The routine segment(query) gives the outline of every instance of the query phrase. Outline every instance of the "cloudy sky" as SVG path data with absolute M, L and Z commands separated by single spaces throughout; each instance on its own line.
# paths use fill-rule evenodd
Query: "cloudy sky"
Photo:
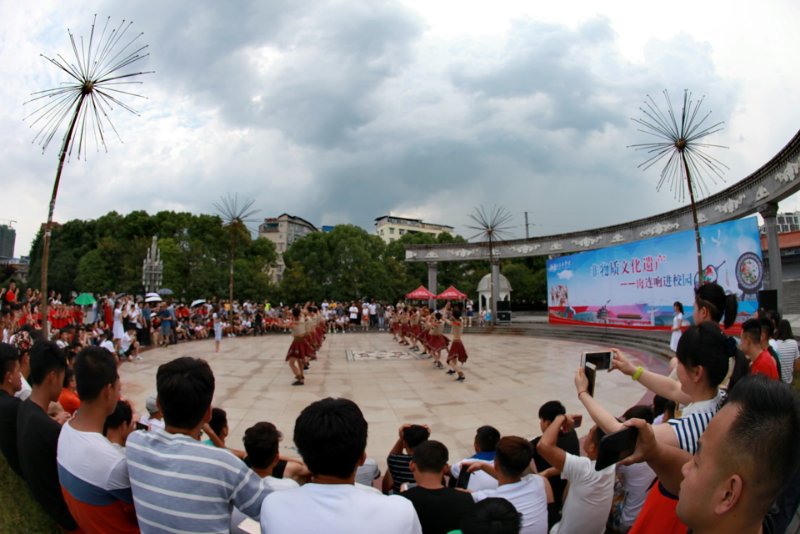
M 123 142 L 110 138 L 108 153 L 90 148 L 87 161 L 72 158 L 64 170 L 56 208 L 56 220 L 96 217 L 112 209 L 125 213 L 139 209 L 214 212 L 213 203 L 230 192 L 255 200 L 261 218 L 291 212 L 318 224 L 356 223 L 372 231 L 374 218 L 389 212 L 452 225 L 466 235 L 469 213 L 478 205 L 505 207 L 515 217 L 510 237 L 524 237 L 524 212 L 528 210 L 534 236 L 613 224 L 675 208 L 679 205 L 669 190 L 655 191 L 659 172 L 636 169 L 643 157 L 627 146 L 648 139 L 632 124 L 646 95 L 668 90 L 676 103 L 685 87 L 706 98 L 704 105 L 726 128 L 710 140 L 730 148 L 713 153 L 728 165 L 727 186 L 743 178 L 778 152 L 800 127 L 799 4 L 794 0 L 751 2 L 520 1 L 384 0 L 207 2 L 37 1 L 0 0 L 0 102 L 2 219 L 16 219 L 17 255 L 26 254 L 38 226 L 46 219 L 61 134 L 45 153 L 31 141 L 35 133 L 24 120 L 30 92 L 57 86 L 64 78 L 39 55 L 71 54 L 66 28 L 87 38 L 92 17 L 133 20 L 152 54 L 138 68 L 153 71 L 137 89 L 147 100 L 129 100 L 141 116 L 116 109 L 112 118 Z M 783 203 L 784 210 L 800 209 L 796 198 Z

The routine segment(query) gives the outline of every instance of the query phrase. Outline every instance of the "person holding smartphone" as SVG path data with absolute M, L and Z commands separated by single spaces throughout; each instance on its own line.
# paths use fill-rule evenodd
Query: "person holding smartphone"
M 667 377 L 636 366 L 618 350 L 612 349 L 613 354 L 611 371 L 617 370 L 637 381 L 656 394 L 684 405 L 682 416 L 653 427 L 656 438 L 660 443 L 682 449 L 692 454 L 696 451 L 698 441 L 713 416 L 717 413 L 725 399 L 725 392 L 718 388 L 728 373 L 730 359 L 734 356 L 735 347 L 731 346 L 717 324 L 706 321 L 686 329 L 679 342 L 677 353 L 677 367 L 678 383 Z M 652 527 L 664 532 L 685 532 L 685 528 L 675 516 L 676 496 L 668 492 L 661 486 L 654 486 L 630 533 L 649 532 Z M 575 377 L 577 396 L 598 426 L 608 433 L 617 432 L 624 426 L 594 398 L 586 392 L 588 383 L 583 370 L 579 368 Z

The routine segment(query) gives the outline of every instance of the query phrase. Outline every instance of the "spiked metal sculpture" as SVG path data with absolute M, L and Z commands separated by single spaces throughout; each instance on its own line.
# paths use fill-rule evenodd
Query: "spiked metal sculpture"
M 40 308 L 44 333 L 48 335 L 47 312 L 48 303 L 47 286 L 49 246 L 54 209 L 62 172 L 67 155 L 71 155 L 77 138 L 77 157 L 86 156 L 87 141 L 93 138 L 98 151 L 101 145 L 107 152 L 106 137 L 109 128 L 119 139 L 119 135 L 109 115 L 117 106 L 138 116 L 137 111 L 122 100 L 128 97 L 145 98 L 128 90 L 130 85 L 142 84 L 133 78 L 150 72 L 122 72 L 149 55 L 145 51 L 148 46 L 137 43 L 143 34 L 133 35 L 127 34 L 132 24 L 123 20 L 117 28 L 110 27 L 110 16 L 98 35 L 95 15 L 87 42 L 81 37 L 76 41 L 72 31 L 68 32 L 74 56 L 70 62 L 59 53 L 54 57 L 41 56 L 68 76 L 68 80 L 57 87 L 32 93 L 32 98 L 25 105 L 34 103 L 39 106 L 24 118 L 33 127 L 39 128 L 32 142 L 41 145 L 43 153 L 66 121 L 67 127 L 62 143 L 43 238 L 41 285 L 42 302 Z

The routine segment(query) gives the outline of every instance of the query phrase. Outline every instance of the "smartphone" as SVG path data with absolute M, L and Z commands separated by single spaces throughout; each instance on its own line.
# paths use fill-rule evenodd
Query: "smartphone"
M 582 415 L 575 415 L 573 418 L 573 428 L 578 428 L 581 426 L 583 417 Z
M 148 426 L 142 423 L 137 421 L 135 424 L 136 431 L 137 430 L 142 430 L 146 431 L 149 429 Z
M 587 391 L 590 396 L 594 397 L 595 388 L 596 372 L 596 368 L 595 364 L 587 361 L 584 365 L 585 374 L 588 380 L 588 384 Z
M 469 481 L 471 474 L 466 466 L 462 465 L 456 484 L 456 488 L 467 489 Z
M 629 456 L 634 452 L 638 435 L 638 428 L 633 427 L 629 427 L 617 432 L 606 435 L 601 439 L 598 452 L 598 457 L 595 466 L 595 470 L 600 471 L 609 466 Z
M 596 367 L 597 370 L 607 370 L 611 369 L 612 355 L 611 351 L 605 352 L 587 352 L 583 353 L 583 361 L 593 363 Z

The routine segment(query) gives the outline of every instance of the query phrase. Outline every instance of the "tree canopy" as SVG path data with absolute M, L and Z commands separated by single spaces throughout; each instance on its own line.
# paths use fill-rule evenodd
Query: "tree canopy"
M 464 237 L 442 233 L 438 235 L 408 233 L 387 245 L 378 237 L 354 225 L 339 225 L 329 232 L 313 232 L 295 241 L 284 254 L 285 271 L 278 286 L 271 284 L 269 270 L 277 260 L 274 244 L 266 239 L 253 239 L 246 228 L 226 226 L 220 216 L 166 211 L 150 215 L 143 211 L 136 211 L 124 216 L 113 211 L 93 220 L 72 220 L 54 228 L 50 256 L 50 287 L 65 296 L 69 291 L 102 293 L 110 290 L 142 294 L 142 265 L 153 235 L 157 236 L 163 264 L 163 286 L 172 289 L 179 298 L 228 298 L 230 255 L 234 252 L 234 299 L 291 303 L 331 299 L 343 301 L 366 298 L 393 302 L 420 285 L 427 286 L 428 269 L 425 262 L 405 262 L 405 246 L 413 244 L 465 243 Z M 538 307 L 547 295 L 544 258 L 503 260 L 501 268 L 513 287 L 512 303 L 518 307 Z M 479 281 L 490 269 L 487 261 L 439 262 L 437 280 L 440 291 L 452 284 L 476 300 L 475 290 Z M 41 263 L 42 233 L 33 241 L 29 285 L 38 288 Z M 231 247 L 231 231 L 236 231 L 236 248 Z

